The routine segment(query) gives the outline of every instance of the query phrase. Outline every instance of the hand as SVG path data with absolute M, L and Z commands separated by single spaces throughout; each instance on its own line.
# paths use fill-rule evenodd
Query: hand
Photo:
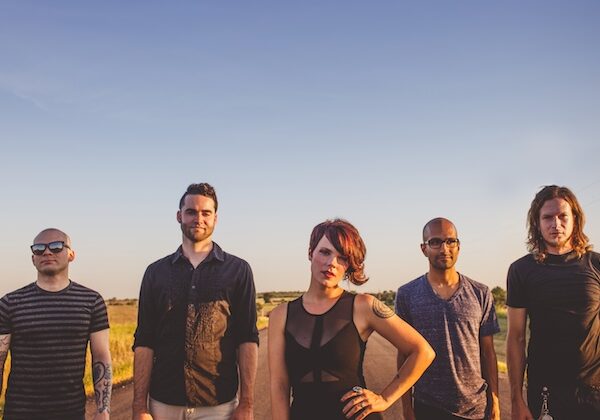
M 231 420 L 254 420 L 253 411 L 253 405 L 249 403 L 245 402 L 240 402 L 234 411 Z
M 534 420 L 534 419 L 530 411 L 522 398 L 518 398 L 520 399 L 513 400 L 511 409 L 512 413 L 511 414 L 512 420 Z
M 354 387 L 353 389 L 342 396 L 341 401 L 348 401 L 348 403 L 344 406 L 343 411 L 346 417 L 349 418 L 356 414 L 356 420 L 361 420 L 371 413 L 384 411 L 391 405 L 382 396 L 371 391 L 360 387 Z
M 153 418 L 151 414 L 147 412 L 144 412 L 140 413 L 134 413 L 132 417 L 133 420 L 153 420 Z
M 492 401 L 491 399 L 492 404 L 490 416 L 490 420 L 499 420 L 501 419 L 500 414 L 500 407 L 499 400 L 497 396 L 498 395 L 493 394 L 492 397 Z
M 110 416 L 109 412 L 105 410 L 104 412 L 95 414 L 93 420 L 109 420 Z

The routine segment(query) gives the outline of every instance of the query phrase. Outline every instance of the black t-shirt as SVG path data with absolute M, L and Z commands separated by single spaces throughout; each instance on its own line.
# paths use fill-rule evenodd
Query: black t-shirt
M 589 252 L 578 258 L 575 252 L 562 255 L 549 255 L 543 263 L 536 262 L 532 255 L 527 255 L 514 262 L 509 268 L 507 284 L 507 306 L 526 309 L 530 320 L 530 336 L 527 361 L 529 379 L 568 386 L 579 380 L 590 385 L 600 385 L 600 253 Z

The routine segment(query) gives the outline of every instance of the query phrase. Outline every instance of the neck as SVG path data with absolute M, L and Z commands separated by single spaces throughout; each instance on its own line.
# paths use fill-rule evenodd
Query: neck
M 336 299 L 343 293 L 344 289 L 338 286 L 334 287 L 326 287 L 322 285 L 311 282 L 309 289 L 305 292 L 304 296 L 311 300 L 318 301 L 325 301 L 333 299 Z
M 549 254 L 557 255 L 561 255 L 566 254 L 572 251 L 573 249 L 572 245 L 570 243 L 566 243 L 566 244 L 555 246 L 550 246 L 546 245 L 546 249 Z
M 454 267 L 444 270 L 437 269 L 432 267 L 431 266 L 427 276 L 430 283 L 433 283 L 438 285 L 453 286 L 459 282 L 459 277 L 458 273 Z
M 184 236 L 182 243 L 182 250 L 184 257 L 185 255 L 195 268 L 209 255 L 213 248 L 213 243 L 211 238 L 208 238 L 200 242 L 192 242 Z
M 68 286 L 70 282 L 68 277 L 68 273 L 62 273 L 55 275 L 47 275 L 42 273 L 38 273 L 36 283 L 40 288 L 44 290 L 53 292 L 62 290 Z

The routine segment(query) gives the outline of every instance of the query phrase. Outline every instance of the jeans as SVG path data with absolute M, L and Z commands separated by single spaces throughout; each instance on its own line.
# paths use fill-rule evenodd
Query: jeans
M 190 407 L 169 405 L 150 398 L 149 404 L 150 412 L 154 420 L 229 420 L 238 405 L 238 399 L 235 398 L 229 402 L 215 406 L 199 407 Z

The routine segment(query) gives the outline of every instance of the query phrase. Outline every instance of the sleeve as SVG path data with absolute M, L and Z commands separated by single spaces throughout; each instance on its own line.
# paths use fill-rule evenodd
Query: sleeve
M 600 254 L 596 253 L 597 252 L 592 252 L 591 257 L 591 261 L 592 267 L 595 271 L 597 275 L 599 280 L 600 280 Z
M 8 296 L 4 296 L 0 301 L 0 334 L 12 334 L 12 324 L 10 316 L 9 301 Z
M 396 293 L 395 306 L 395 313 L 401 318 L 410 324 L 412 323 L 407 306 L 405 300 L 405 296 L 402 292 L 402 288 L 399 288 Z
M 492 295 L 489 288 L 485 287 L 482 305 L 482 309 L 483 315 L 480 326 L 480 330 L 479 335 L 483 337 L 483 336 L 487 336 L 497 334 L 500 330 L 494 303 Z
M 527 308 L 527 298 L 524 281 L 519 270 L 516 262 L 509 267 L 507 278 L 507 306 L 518 308 Z
M 156 312 L 154 309 L 154 300 L 152 295 L 151 282 L 153 275 L 153 271 L 150 265 L 146 270 L 141 283 L 138 305 L 138 311 L 137 326 L 134 335 L 134 340 L 133 349 L 139 346 L 146 347 L 154 349 L 155 343 L 155 338 Z
M 106 305 L 101 295 L 97 294 L 94 304 L 91 321 L 90 328 L 90 333 L 104 330 L 109 328 L 109 324 Z
M 254 342 L 258 344 L 259 341 L 256 323 L 257 319 L 255 286 L 254 283 L 252 271 L 248 263 L 244 261 L 240 272 L 240 276 L 235 296 L 236 296 L 233 309 L 232 307 L 233 328 L 236 345 L 247 342 Z

